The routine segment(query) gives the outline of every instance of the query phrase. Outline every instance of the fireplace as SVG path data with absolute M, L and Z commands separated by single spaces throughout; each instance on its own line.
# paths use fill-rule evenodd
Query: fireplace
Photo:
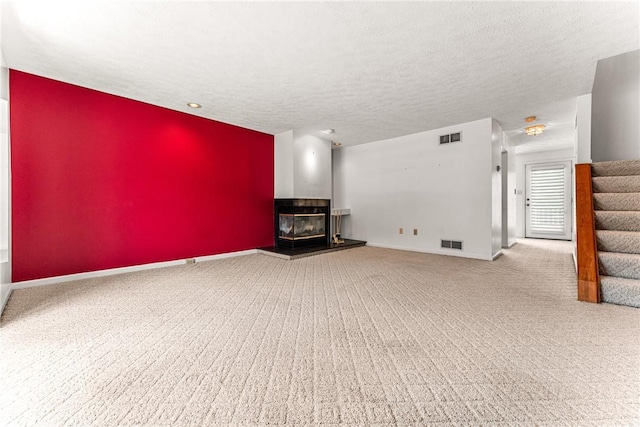
M 330 200 L 324 199 L 274 199 L 274 219 L 275 243 L 276 247 L 295 248 L 305 246 L 329 246 L 330 242 Z

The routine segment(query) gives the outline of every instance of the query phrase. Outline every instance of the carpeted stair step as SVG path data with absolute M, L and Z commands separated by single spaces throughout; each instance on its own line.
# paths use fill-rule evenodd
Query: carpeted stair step
M 592 163 L 592 176 L 617 176 L 640 175 L 640 159 L 630 160 L 615 161 Z
M 640 211 L 594 211 L 596 230 L 634 231 L 640 231 Z
M 612 252 L 636 254 L 640 254 L 640 232 L 626 231 L 598 230 L 596 232 L 596 236 L 598 251 Z
M 596 234 L 602 301 L 610 303 L 640 308 L 640 159 L 594 163 L 591 165 Z
M 593 193 L 594 205 L 594 210 L 620 211 L 640 211 L 640 193 Z
M 593 193 L 635 193 L 640 192 L 640 175 L 634 175 L 632 176 L 615 176 L 593 177 L 592 179 Z
M 638 280 L 640 280 L 640 254 L 617 253 L 611 252 L 598 252 L 599 270 L 600 275 L 617 277 Z
M 628 306 L 640 308 L 640 280 L 627 279 L 607 276 L 600 276 L 602 301 L 604 302 Z

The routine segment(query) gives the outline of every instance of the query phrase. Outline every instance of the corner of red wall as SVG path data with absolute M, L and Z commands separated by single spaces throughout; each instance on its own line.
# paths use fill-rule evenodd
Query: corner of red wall
M 10 70 L 10 106 L 12 193 L 12 260 L 13 282 L 250 249 L 273 244 L 273 136 L 22 72 Z

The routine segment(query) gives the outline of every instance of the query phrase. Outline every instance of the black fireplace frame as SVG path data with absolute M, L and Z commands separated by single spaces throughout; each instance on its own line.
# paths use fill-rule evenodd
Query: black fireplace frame
M 331 229 L 330 231 L 331 220 L 330 199 L 321 199 L 281 198 L 279 199 L 274 199 L 274 242 L 276 247 L 287 248 L 294 249 L 298 247 L 305 247 L 316 246 L 329 247 L 331 242 Z M 279 231 L 279 222 L 280 214 L 296 214 L 300 215 L 311 214 L 325 214 L 325 235 L 320 237 L 307 239 L 295 240 L 281 239 Z

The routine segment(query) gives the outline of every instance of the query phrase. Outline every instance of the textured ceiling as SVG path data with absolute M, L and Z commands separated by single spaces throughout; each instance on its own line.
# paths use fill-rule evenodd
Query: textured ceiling
M 2 46 L 8 67 L 273 134 L 292 129 L 313 132 L 334 127 L 334 139 L 350 145 L 398 136 L 488 117 L 496 117 L 518 146 L 528 140 L 530 146 L 560 148 L 572 143 L 576 96 L 591 92 L 597 60 L 639 48 L 639 2 L 435 2 L 387 3 L 333 2 L 179 2 L 81 1 L 3 1 L 2 20 Z M 549 127 L 548 132 L 532 141 L 519 134 L 527 115 L 538 115 Z M 204 105 L 201 110 L 191 110 L 185 105 L 189 100 Z

